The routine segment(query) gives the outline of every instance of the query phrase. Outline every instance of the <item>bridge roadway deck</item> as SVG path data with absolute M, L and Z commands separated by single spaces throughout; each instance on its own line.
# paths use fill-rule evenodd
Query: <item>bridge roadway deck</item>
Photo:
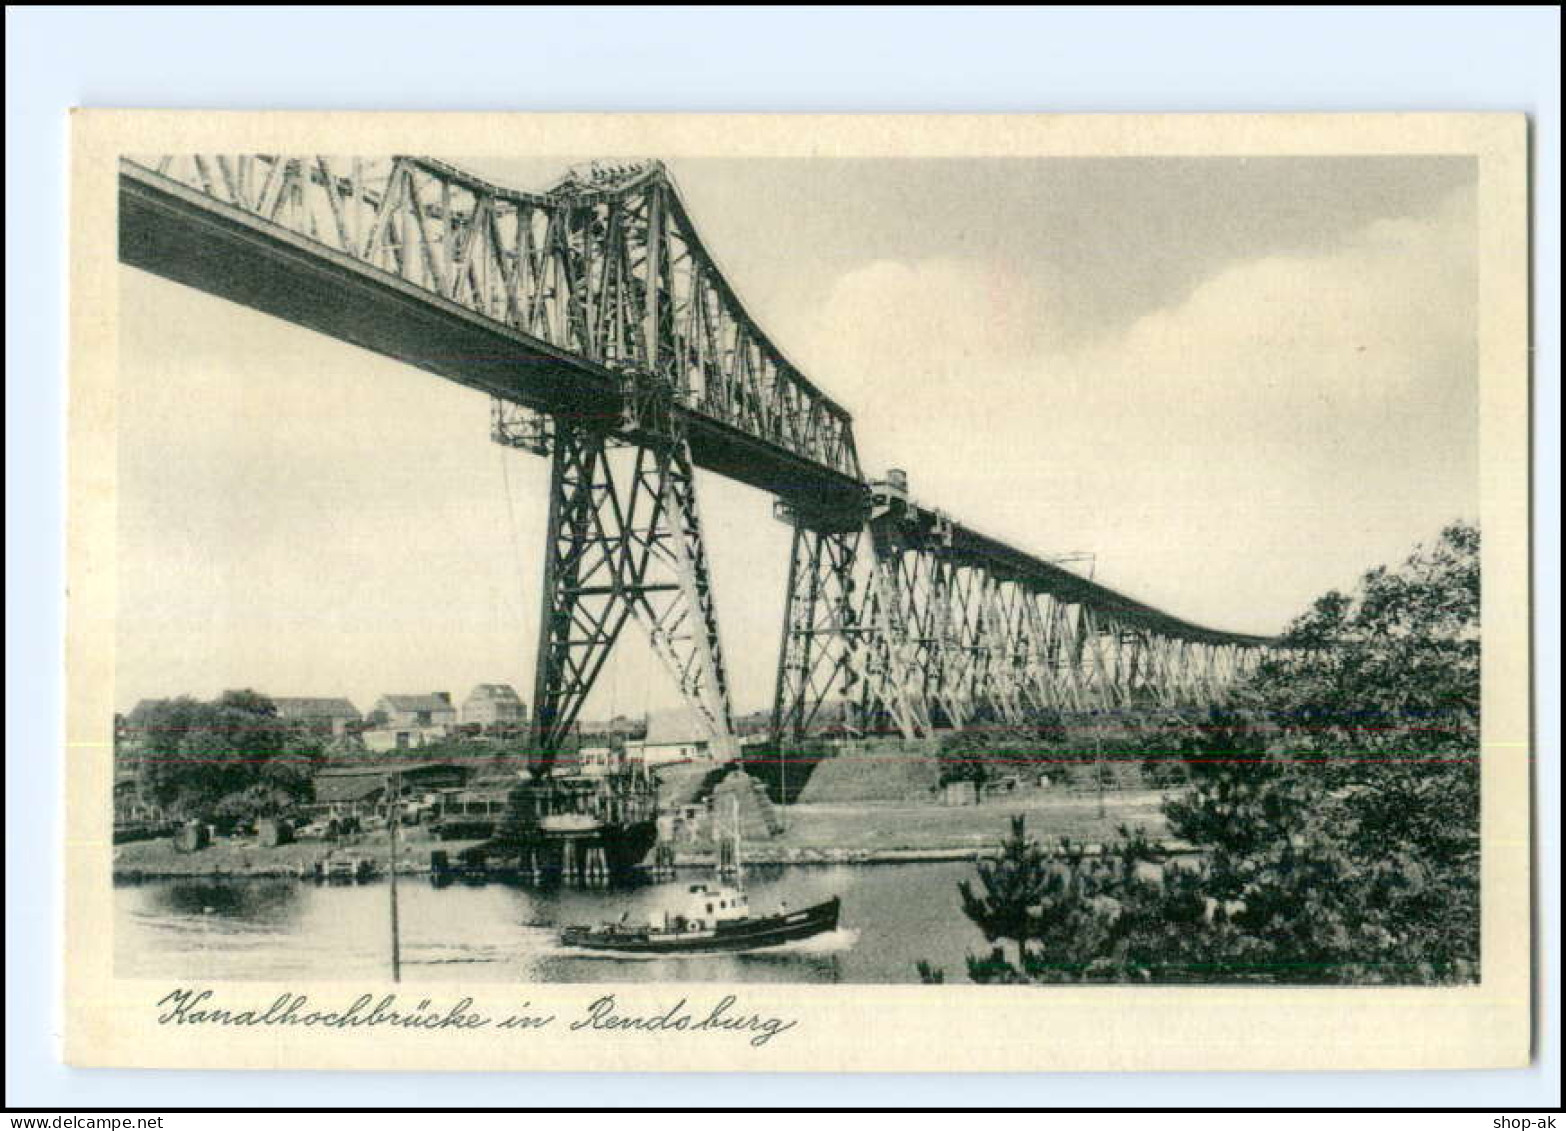
M 607 368 L 568 353 L 417 286 L 129 162 L 122 162 L 120 179 L 119 256 L 123 262 L 406 363 L 474 389 L 568 419 L 618 420 L 621 406 L 618 377 Z M 865 488 L 858 480 L 687 407 L 687 433 L 696 465 L 775 495 L 809 512 L 862 508 Z

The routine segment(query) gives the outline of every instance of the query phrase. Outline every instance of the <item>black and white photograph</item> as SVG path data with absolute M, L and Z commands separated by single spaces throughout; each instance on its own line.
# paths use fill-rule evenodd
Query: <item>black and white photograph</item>
M 1390 1127 L 1441 1111 L 1455 1130 L 1550 1131 L 1559 1111 L 1559 11 L 1545 7 L 708 6 L 12 7 L 7 26 L 7 1109 L 15 1126 L 144 1131 L 330 1111 L 333 1125 L 508 1122 L 507 1111 L 686 1125 L 714 1110 L 763 1124 L 817 1112 L 1057 1111 L 1088 1128 L 1159 1117 L 1172 1131 L 1370 1111 Z

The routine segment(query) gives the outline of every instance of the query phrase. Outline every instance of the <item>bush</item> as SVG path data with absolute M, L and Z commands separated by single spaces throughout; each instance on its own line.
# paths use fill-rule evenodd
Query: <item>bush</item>
M 141 791 L 176 817 L 253 816 L 279 812 L 312 796 L 310 770 L 322 757 L 321 737 L 279 719 L 271 699 L 252 691 L 229 691 L 209 703 L 185 697 L 146 704 L 131 721 L 138 748 Z
M 939 753 L 941 786 L 952 782 L 971 781 L 981 786 L 990 780 L 1055 766 L 1060 760 L 1059 742 L 1064 741 L 1064 728 L 1056 711 L 1036 722 L 1021 726 L 986 726 L 947 734 L 941 740 Z
M 962 885 L 964 911 L 990 939 L 1013 943 L 968 963 L 974 981 L 1258 981 L 1278 983 L 1463 983 L 1477 978 L 1479 955 L 1479 535 L 1470 525 L 1446 529 L 1435 547 L 1417 550 L 1398 570 L 1372 569 L 1353 596 L 1329 592 L 1297 621 L 1228 708 L 1176 723 L 1160 738 L 1175 745 L 1192 785 L 1163 806 L 1173 834 L 1203 850 L 1200 864 L 1151 866 L 1154 855 L 1144 840 L 1123 833 L 1104 858 L 1090 860 L 1067 845 L 1048 856 L 1015 824 L 1001 861 L 980 866 L 978 886 Z

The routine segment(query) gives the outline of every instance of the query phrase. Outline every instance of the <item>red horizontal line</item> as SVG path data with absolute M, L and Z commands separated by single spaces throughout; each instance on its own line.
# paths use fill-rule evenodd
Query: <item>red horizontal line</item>
M 1478 761 L 1479 754 L 1438 758 L 1390 753 L 1383 755 L 1346 755 L 1307 759 L 1283 757 L 1218 758 L 1170 753 L 1105 752 L 1101 755 L 1084 755 L 1080 758 L 1052 756 L 1027 757 L 968 754 L 941 759 L 958 764 L 976 763 L 1030 765 L 1053 764 L 1090 764 L 1098 761 L 1163 759 L 1208 764 L 1320 764 L 1371 763 L 1395 761 L 1404 764 L 1459 764 Z M 821 763 L 833 761 L 884 762 L 937 757 L 933 755 L 900 754 L 896 755 L 801 756 L 796 758 L 774 756 L 742 760 L 742 765 L 778 765 L 808 762 Z M 160 757 L 138 759 L 142 764 L 221 765 L 261 765 L 298 755 L 283 754 L 267 758 L 202 758 Z M 425 759 L 438 763 L 479 759 L 474 756 L 455 755 Z M 355 768 L 352 764 L 336 763 L 322 767 L 326 770 L 346 770 Z M 382 771 L 389 774 L 401 771 L 394 767 Z M 555 761 L 569 756 L 556 754 Z
M 1043 754 L 1032 756 L 1010 752 L 1005 755 L 967 752 L 942 756 L 909 754 L 885 755 L 831 755 L 815 758 L 805 755 L 793 760 L 836 761 L 893 761 L 923 757 L 953 762 L 976 761 L 1003 762 L 1012 761 L 1022 764 L 1068 759 L 1079 754 L 1088 760 L 1105 759 L 1151 759 L 1182 760 L 1206 763 L 1229 761 L 1239 763 L 1274 761 L 1296 763 L 1322 762 L 1331 763 L 1350 760 L 1373 761 L 1395 758 L 1406 760 L 1431 760 L 1410 752 L 1400 752 L 1349 754 L 1311 759 L 1292 758 L 1286 755 L 1221 758 L 1167 751 L 1149 752 L 1073 752 L 1064 752 L 1066 758 Z M 788 761 L 788 756 L 768 756 L 743 759 L 751 764 L 763 764 L 767 761 Z M 1479 754 L 1443 756 L 1452 760 L 1471 760 L 1479 758 Z
M 1280 731 L 1326 731 L 1342 729 L 1373 731 L 1407 731 L 1413 733 L 1436 733 L 1451 730 L 1453 726 L 1436 726 L 1420 727 L 1395 724 L 1296 724 L 1271 728 Z M 117 728 L 123 733 L 184 732 L 208 728 L 201 724 L 185 727 L 132 726 L 127 724 Z M 1003 724 L 998 725 L 965 727 L 962 731 L 945 732 L 949 735 L 977 735 L 1002 733 L 1019 729 Z M 1114 723 L 1078 723 L 1066 724 L 1069 730 L 1115 732 L 1120 730 Z M 260 716 L 287 723 L 295 721 L 282 716 Z M 1212 727 L 1218 733 L 1240 728 Z M 296 725 L 313 725 L 307 720 L 297 720 Z M 878 736 L 867 739 L 850 741 L 879 741 Z

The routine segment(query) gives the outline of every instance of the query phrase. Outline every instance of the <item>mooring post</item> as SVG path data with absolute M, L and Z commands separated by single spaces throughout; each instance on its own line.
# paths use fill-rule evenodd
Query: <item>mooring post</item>
M 400 822 L 400 809 L 401 777 L 400 772 L 387 777 L 389 838 L 389 901 L 392 978 L 395 983 L 400 983 L 400 942 L 397 874 L 398 834 Z

